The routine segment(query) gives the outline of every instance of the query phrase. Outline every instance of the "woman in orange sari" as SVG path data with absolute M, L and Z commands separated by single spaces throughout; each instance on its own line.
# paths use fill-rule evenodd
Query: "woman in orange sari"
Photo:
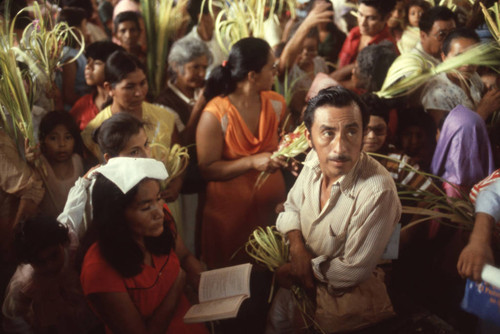
M 201 256 L 210 269 L 248 261 L 244 251 L 240 251 L 232 261 L 231 256 L 247 241 L 250 234 L 257 226 L 265 226 L 274 224 L 276 218 L 275 207 L 285 199 L 285 186 L 280 167 L 286 167 L 286 162 L 281 159 L 271 159 L 272 152 L 277 149 L 279 127 L 284 117 L 286 106 L 284 98 L 275 92 L 270 91 L 276 74 L 275 59 L 268 44 L 263 40 L 256 38 L 245 38 L 236 43 L 232 48 L 227 61 L 213 70 L 206 84 L 205 96 L 208 103 L 202 114 L 197 128 L 196 143 L 200 171 L 208 183 L 206 190 L 206 201 L 203 208 L 201 240 Z M 259 175 L 263 171 L 272 173 L 265 183 L 257 191 L 254 186 Z

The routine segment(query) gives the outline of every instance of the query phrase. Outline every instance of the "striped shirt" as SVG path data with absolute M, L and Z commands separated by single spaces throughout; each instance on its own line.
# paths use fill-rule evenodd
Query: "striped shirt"
M 332 186 L 330 198 L 320 211 L 320 190 L 323 177 L 316 152 L 312 150 L 307 156 L 304 167 L 290 192 L 284 205 L 285 211 L 280 214 L 277 221 L 277 229 L 284 234 L 293 230 L 300 230 L 309 249 L 313 253 L 312 268 L 317 279 L 328 284 L 331 289 L 345 288 L 357 285 L 368 278 L 378 262 L 401 215 L 401 205 L 394 182 L 385 168 L 375 160 L 362 152 L 355 166 Z M 319 266 L 324 262 L 328 262 L 328 265 Z
M 469 194 L 469 197 L 472 203 L 475 204 L 478 193 L 484 188 L 488 186 L 497 180 L 500 179 L 500 169 L 498 169 L 487 177 L 481 181 L 474 185 Z

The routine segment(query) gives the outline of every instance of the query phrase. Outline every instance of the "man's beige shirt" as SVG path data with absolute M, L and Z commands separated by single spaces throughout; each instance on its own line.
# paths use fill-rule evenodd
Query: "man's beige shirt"
M 359 159 L 352 169 L 332 186 L 330 198 L 320 211 L 320 190 L 323 177 L 316 152 L 312 150 L 307 156 L 304 167 L 289 194 L 285 205 L 285 211 L 280 214 L 276 224 L 279 231 L 284 234 L 293 230 L 300 230 L 308 247 L 313 253 L 312 265 L 316 278 L 328 284 L 333 289 L 345 288 L 357 285 L 368 278 L 378 262 L 401 215 L 401 205 L 394 182 L 385 168 L 375 160 L 362 152 Z M 324 272 L 319 267 L 324 261 L 329 262 L 322 266 Z

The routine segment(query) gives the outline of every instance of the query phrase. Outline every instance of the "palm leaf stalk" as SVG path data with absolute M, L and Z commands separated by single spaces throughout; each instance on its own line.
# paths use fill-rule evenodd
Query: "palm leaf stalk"
M 252 36 L 265 39 L 265 24 L 266 20 L 271 20 L 278 22 L 278 17 L 275 11 L 277 7 L 280 14 L 287 6 L 290 10 L 292 17 L 295 17 L 296 0 L 229 0 L 225 1 L 211 0 L 204 0 L 202 3 L 202 8 L 207 5 L 212 16 L 215 20 L 215 36 L 222 50 L 227 54 L 232 46 L 241 39 Z M 222 8 L 216 18 L 211 8 L 215 5 Z
M 22 74 L 17 64 L 16 55 L 16 50 L 12 47 L 14 39 L 12 29 L 9 33 L 5 33 L 13 23 L 9 23 L 7 19 L 0 23 L 0 110 L 1 120 L 0 125 L 17 145 L 19 155 L 24 158 L 24 154 L 19 145 L 27 140 L 29 146 L 34 147 L 35 143 L 31 110 L 33 105 L 33 99 L 31 87 L 33 87 L 33 81 L 30 73 Z M 47 174 L 43 164 L 38 157 L 33 163 L 45 186 L 47 192 L 52 202 L 56 203 L 54 196 L 47 184 Z
M 170 44 L 174 39 L 178 30 L 187 19 L 185 14 L 185 10 L 188 0 L 141 0 L 142 15 L 144 20 L 148 47 L 147 54 L 147 72 L 149 91 L 155 99 L 161 93 L 166 84 L 166 74 L 167 60 Z
M 288 262 L 289 256 L 289 247 L 283 235 L 277 230 L 275 226 L 268 226 L 265 228 L 259 227 L 253 231 L 244 247 L 247 253 L 260 264 L 265 266 L 270 271 L 274 273 L 271 287 L 271 291 L 268 302 L 271 303 L 275 282 L 275 273 L 277 269 Z M 311 324 L 316 332 L 325 333 L 323 329 L 319 326 L 312 315 L 314 311 L 314 305 L 305 292 L 300 286 L 294 285 L 291 289 L 295 304 L 296 304 L 306 325 Z
M 480 4 L 485 20 L 492 35 L 497 42 L 500 43 L 500 2 L 495 2 L 491 8 L 487 9 L 481 1 Z
M 74 61 L 84 52 L 85 44 L 83 35 L 78 29 L 71 27 L 65 22 L 61 22 L 54 24 L 50 15 L 44 15 L 41 10 L 39 4 L 35 1 L 32 6 L 25 7 L 15 16 L 10 26 L 9 39 L 9 43 L 15 51 L 17 58 L 28 65 L 35 78 L 51 90 L 53 86 L 56 71 L 60 69 L 65 65 Z M 15 21 L 19 15 L 27 11 L 31 12 L 35 19 L 25 28 L 18 47 L 14 47 L 13 38 L 14 34 L 13 30 Z M 78 53 L 73 57 L 63 61 L 63 50 L 65 43 L 69 38 L 73 39 L 79 48 Z M 53 110 L 54 103 L 50 98 Z
M 175 144 L 170 148 L 167 147 L 159 142 L 155 142 L 150 145 L 152 151 L 152 155 L 158 160 L 163 162 L 167 170 L 169 176 L 166 180 L 161 182 L 162 189 L 165 189 L 171 181 L 183 173 L 186 169 L 188 165 L 190 157 L 189 156 L 187 147 L 182 146 Z
M 440 177 L 417 169 L 412 166 L 398 159 L 380 154 L 373 153 L 369 155 L 394 161 L 400 164 L 403 169 L 423 176 L 431 183 L 427 190 L 416 189 L 408 185 L 398 184 L 398 194 L 400 199 L 406 202 L 415 203 L 415 205 L 405 205 L 401 208 L 403 213 L 413 215 L 417 217 L 407 225 L 402 228 L 402 231 L 416 225 L 426 221 L 437 221 L 441 224 L 456 228 L 467 230 L 472 230 L 474 223 L 474 207 L 467 194 L 464 193 L 455 187 L 461 195 L 461 198 L 450 197 L 437 185 L 448 181 Z
M 304 123 L 302 123 L 291 133 L 285 134 L 282 138 L 278 146 L 278 150 L 271 155 L 271 159 L 282 156 L 290 159 L 294 158 L 300 154 L 305 152 L 309 147 L 309 145 L 305 135 L 306 127 Z M 263 171 L 265 172 L 261 172 L 255 184 L 254 189 L 257 190 L 264 184 L 268 177 L 269 177 L 270 173 Z
M 458 73 L 456 69 L 465 65 L 478 65 L 487 66 L 493 68 L 500 66 L 500 45 L 495 42 L 490 43 L 479 44 L 460 54 L 454 57 L 449 58 L 436 66 L 418 55 L 412 54 L 406 54 L 393 64 L 389 70 L 381 90 L 375 93 L 382 98 L 392 98 L 405 95 L 415 90 L 425 83 L 437 74 L 453 72 Z

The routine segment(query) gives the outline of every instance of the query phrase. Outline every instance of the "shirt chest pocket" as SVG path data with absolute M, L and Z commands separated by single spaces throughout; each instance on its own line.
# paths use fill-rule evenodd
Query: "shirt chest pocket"
M 350 222 L 352 218 L 353 210 L 353 204 L 347 210 L 339 213 L 333 216 L 329 224 L 329 235 L 331 239 L 331 251 L 329 252 L 331 257 L 335 258 L 343 255 L 348 234 L 348 229 Z

